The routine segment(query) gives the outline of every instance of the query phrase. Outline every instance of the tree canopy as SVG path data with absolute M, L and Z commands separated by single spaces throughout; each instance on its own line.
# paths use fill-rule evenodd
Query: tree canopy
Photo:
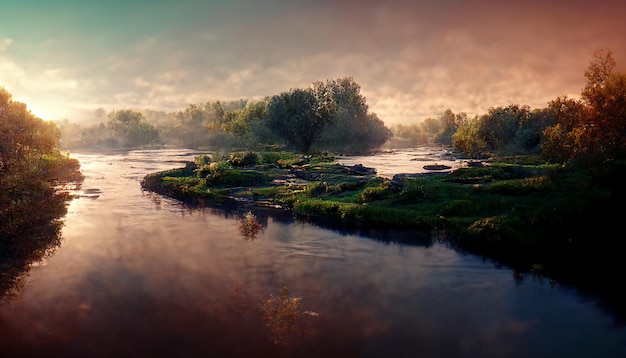
M 60 131 L 54 123 L 45 121 L 35 116 L 29 111 L 24 103 L 13 101 L 9 92 L 0 87 L 0 223 L 0 247 L 15 235 L 48 219 L 47 214 L 33 208 L 45 204 L 43 198 L 47 198 L 59 186 L 69 182 L 82 180 L 78 161 L 69 157 L 58 150 Z
M 109 113 L 109 121 L 83 129 L 67 122 L 60 122 L 64 135 L 64 143 L 68 148 L 89 146 L 104 147 L 132 147 L 161 144 L 190 148 L 225 149 L 252 149 L 269 146 L 282 146 L 299 152 L 318 151 L 364 152 L 381 147 L 393 134 L 374 113 L 370 113 L 364 97 L 360 92 L 360 87 L 350 76 L 333 80 L 317 81 L 307 88 L 296 88 L 256 101 L 241 100 L 228 102 L 218 101 L 189 105 L 186 109 L 169 113 L 154 111 L 120 110 Z
M 615 64 L 611 51 L 597 50 L 585 73 L 587 83 L 582 91 L 580 100 L 560 97 L 550 102 L 548 106 L 556 121 L 555 126 L 546 129 L 543 134 L 545 139 L 542 148 L 545 156 L 551 160 L 561 162 L 571 162 L 600 163 L 620 158 L 624 158 L 626 154 L 626 75 L 614 71 Z

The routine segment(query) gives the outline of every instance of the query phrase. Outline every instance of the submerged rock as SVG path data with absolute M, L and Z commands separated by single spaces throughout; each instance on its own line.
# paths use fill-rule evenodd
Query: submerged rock
M 422 167 L 426 170 L 444 170 L 451 169 L 451 166 L 446 165 L 434 164 L 432 165 L 426 165 Z
M 366 167 L 361 164 L 357 164 L 350 166 L 345 166 L 350 170 L 358 174 L 365 175 L 376 174 L 376 169 L 374 168 Z

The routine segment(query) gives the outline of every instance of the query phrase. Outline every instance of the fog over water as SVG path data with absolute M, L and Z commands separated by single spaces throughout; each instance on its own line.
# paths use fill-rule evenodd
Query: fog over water
M 294 220 L 258 215 L 262 228 L 254 240 L 247 239 L 239 232 L 241 213 L 227 213 L 216 209 L 187 207 L 176 201 L 141 190 L 140 181 L 147 173 L 178 167 L 198 153 L 185 150 L 147 150 L 104 154 L 80 153 L 71 154 L 80 160 L 86 179 L 69 208 L 63 231 L 63 244 L 51 258 L 32 268 L 20 293 L 0 303 L 0 356 L 127 357 L 273 356 L 432 357 L 624 357 L 626 353 L 626 328 L 614 325 L 614 319 L 598 307 L 593 297 L 582 298 L 572 289 L 559 287 L 531 277 L 516 280 L 512 271 L 475 256 L 460 254 L 441 243 L 407 245 L 396 242 L 392 234 L 383 240 L 329 230 Z M 428 149 L 385 153 L 376 158 L 339 158 L 347 164 L 375 165 L 380 175 L 386 176 L 423 167 L 421 160 L 445 164 L 448 156 L 438 157 Z M 295 299 L 299 315 L 289 316 L 268 308 L 276 297 Z

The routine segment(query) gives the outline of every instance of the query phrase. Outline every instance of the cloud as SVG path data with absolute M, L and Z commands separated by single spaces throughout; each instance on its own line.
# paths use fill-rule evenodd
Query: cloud
M 139 13 L 140 9 L 128 5 L 116 26 L 106 21 L 95 21 L 92 27 L 80 21 L 87 5 L 77 9 L 64 7 L 66 23 L 46 24 L 36 40 L 0 39 L 0 81 L 40 107 L 49 104 L 59 113 L 75 108 L 144 108 L 179 110 L 190 104 L 213 100 L 254 99 L 309 85 L 315 81 L 351 76 L 360 84 L 371 110 L 386 122 L 412 122 L 439 115 L 447 108 L 472 115 L 485 113 L 489 107 L 521 103 L 540 108 L 559 95 L 578 94 L 584 85 L 583 73 L 597 48 L 612 49 L 620 70 L 626 68 L 626 48 L 622 47 L 626 25 L 621 16 L 625 8 L 622 2 L 607 0 L 600 5 L 581 0 L 546 2 L 538 0 L 495 2 L 484 0 L 412 1 L 404 0 L 392 1 L 355 0 L 307 2 L 274 0 L 265 2 L 241 0 L 225 4 L 185 2 L 172 6 L 165 2 L 155 5 L 149 14 Z M 98 9 L 114 17 L 114 10 Z
M 13 41 L 12 39 L 8 38 L 0 38 L 0 52 L 2 52 L 6 51 L 6 50 Z

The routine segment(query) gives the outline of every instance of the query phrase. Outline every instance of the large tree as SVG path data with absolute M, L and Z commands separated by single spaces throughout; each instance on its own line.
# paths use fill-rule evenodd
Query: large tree
M 391 132 L 378 117 L 375 113 L 369 113 L 365 98 L 361 93 L 361 86 L 351 77 L 345 77 L 332 80 L 318 81 L 313 84 L 317 99 L 323 103 L 332 103 L 332 110 L 330 123 L 325 128 L 319 142 L 319 146 L 328 150 L 351 152 L 365 152 L 381 146 L 392 136 Z
M 610 51 L 599 50 L 594 54 L 594 58 L 585 72 L 588 81 L 581 94 L 581 100 L 570 99 L 566 97 L 558 98 L 550 103 L 549 107 L 553 114 L 556 123 L 554 127 L 548 128 L 544 133 L 543 153 L 550 160 L 562 162 L 579 161 L 598 164 L 626 156 L 626 75 L 614 72 L 615 62 Z
M 616 157 L 623 157 L 626 152 L 626 75 L 614 71 L 615 63 L 611 51 L 597 50 L 585 74 L 588 81 L 581 94 L 581 98 L 588 107 L 589 113 L 588 124 L 590 140 L 596 143 L 595 150 L 608 159 L 612 159 Z
M 313 90 L 309 88 L 307 89 L 292 89 L 288 92 L 284 92 L 271 98 L 268 104 L 267 114 L 269 127 L 281 138 L 285 141 L 286 145 L 291 148 L 304 153 L 308 152 L 314 142 L 318 139 L 327 123 L 331 121 L 332 107 L 331 102 L 321 102 L 317 99 Z

